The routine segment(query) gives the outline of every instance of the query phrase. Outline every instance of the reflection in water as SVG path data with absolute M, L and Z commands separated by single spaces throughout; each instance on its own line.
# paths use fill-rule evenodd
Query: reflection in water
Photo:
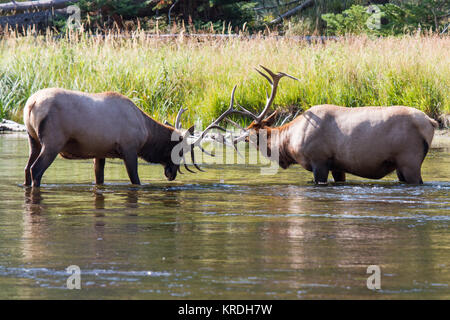
M 92 185 L 92 162 L 57 160 L 46 173 L 45 184 L 39 189 L 24 188 L 18 185 L 23 178 L 23 164 L 26 160 L 26 140 L 8 141 L 0 138 L 0 162 L 0 227 L 0 298 L 160 298 L 290 298 L 450 298 L 450 262 L 448 225 L 450 221 L 450 156 L 448 152 L 432 150 L 424 165 L 424 186 L 402 186 L 389 177 L 381 182 L 353 179 L 347 184 L 319 188 L 310 183 L 310 174 L 298 168 L 281 171 L 275 176 L 259 176 L 259 167 L 234 166 L 223 169 L 212 166 L 206 168 L 208 172 L 192 176 L 183 175 L 177 182 L 166 182 L 159 166 L 141 166 L 140 175 L 147 184 L 140 187 L 130 186 L 122 163 L 111 161 L 106 167 L 107 184 L 100 186 Z M 65 289 L 66 267 L 74 264 L 80 266 L 82 273 L 82 287 L 88 289 L 75 292 Z M 367 266 L 374 264 L 382 267 L 382 291 L 375 293 L 366 288 Z
M 93 190 L 94 200 L 95 198 L 94 203 L 95 209 L 100 210 L 105 209 L 105 198 L 103 194 L 103 188 L 98 186 L 94 186 Z M 96 214 L 98 215 L 102 215 L 104 214 L 98 213 Z
M 138 190 L 133 188 L 134 189 L 130 189 L 127 191 L 126 202 L 126 207 L 131 208 L 138 208 Z
M 41 190 L 38 188 L 25 187 L 24 190 L 24 199 L 25 199 L 24 203 L 25 213 L 29 215 L 36 215 L 34 214 L 40 215 L 42 210 L 41 202 L 43 198 L 42 197 Z
M 38 188 L 25 187 L 24 190 L 24 197 L 25 199 L 24 203 L 23 226 L 23 251 L 24 261 L 33 261 L 33 258 L 40 255 L 45 252 L 45 247 L 35 243 L 36 239 L 41 238 L 48 230 L 45 215 L 43 215 L 44 209 L 42 204 L 43 198 L 41 190 Z

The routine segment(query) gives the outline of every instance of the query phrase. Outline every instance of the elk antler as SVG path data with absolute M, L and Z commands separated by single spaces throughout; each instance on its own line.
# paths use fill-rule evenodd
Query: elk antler
M 188 109 L 184 109 L 181 105 L 181 107 L 177 114 L 176 118 L 175 125 L 173 126 L 165 120 L 165 124 L 173 127 L 178 130 L 182 129 L 181 121 L 181 117 L 184 112 Z M 205 172 L 196 164 L 195 159 L 194 151 L 195 143 L 190 146 L 191 157 L 192 163 L 196 169 L 197 168 L 200 172 L 201 171 Z M 186 131 L 183 136 L 183 140 L 187 142 L 188 135 L 193 135 L 194 130 L 194 126 L 193 126 L 187 130 Z M 195 173 L 195 171 L 190 170 L 187 165 L 186 162 L 184 155 L 183 154 L 182 159 L 183 163 L 186 170 L 192 173 Z M 215 156 L 214 155 L 208 152 L 203 148 L 199 145 L 198 146 L 201 150 L 203 152 L 211 156 Z M 179 167 L 178 168 L 178 172 L 182 174 L 182 173 Z
M 275 98 L 277 91 L 278 84 L 281 78 L 286 77 L 293 79 L 298 81 L 298 79 L 288 74 L 281 72 L 279 72 L 276 74 L 269 69 L 261 65 L 259 66 L 267 72 L 266 74 L 259 70 L 255 68 L 255 70 L 267 80 L 272 88 L 270 98 L 266 91 L 266 104 L 262 112 L 257 116 L 253 114 L 239 105 L 238 106 L 245 111 L 245 115 L 250 115 L 254 119 L 256 123 L 260 123 L 264 119 Z M 239 126 L 241 130 L 244 130 L 244 133 L 240 136 L 233 139 L 233 145 L 235 145 L 239 142 L 244 140 L 250 135 L 247 131 Z M 228 119 L 225 120 L 234 123 Z
M 183 109 L 182 105 L 176 117 L 175 126 L 176 129 L 180 129 L 182 128 L 181 123 L 181 116 L 186 110 L 187 112 L 187 109 Z
M 218 129 L 223 131 L 226 132 L 224 128 L 219 126 L 220 122 L 225 119 L 228 115 L 233 114 L 239 114 L 249 116 L 253 118 L 256 122 L 257 117 L 253 114 L 239 105 L 238 103 L 238 105 L 242 110 L 243 111 L 237 110 L 234 107 L 234 99 L 235 91 L 237 87 L 237 85 L 235 85 L 233 89 L 231 94 L 230 105 L 228 109 L 214 121 L 205 129 L 195 141 L 192 145 L 198 145 L 206 134 L 206 132 L 212 129 Z
M 255 121 L 257 122 L 255 123 L 260 123 L 264 118 L 272 104 L 275 98 L 277 91 L 278 84 L 281 78 L 286 77 L 299 81 L 299 79 L 292 76 L 288 74 L 281 72 L 279 72 L 276 74 L 269 69 L 261 65 L 259 66 L 266 71 L 268 75 L 265 74 L 261 71 L 255 68 L 256 71 L 265 78 L 267 79 L 272 89 L 270 97 L 268 95 L 266 91 L 266 104 L 263 110 L 260 114 Z
M 255 68 L 257 72 L 267 79 L 272 89 L 270 97 L 266 91 L 266 104 L 262 112 L 258 115 L 256 115 L 246 109 L 237 103 L 237 105 L 241 110 L 234 109 L 234 96 L 237 85 L 235 85 L 232 91 L 229 108 L 207 127 L 193 143 L 191 147 L 198 146 L 201 148 L 200 144 L 205 135 L 209 130 L 216 129 L 226 132 L 224 128 L 219 125 L 222 120 L 225 120 L 245 131 L 241 136 L 233 139 L 232 145 L 236 148 L 236 144 L 240 141 L 244 140 L 249 134 L 246 130 L 227 118 L 228 115 L 233 114 L 240 114 L 252 118 L 256 123 L 260 123 L 264 119 L 276 96 L 278 84 L 281 78 L 288 77 L 295 80 L 300 80 L 290 75 L 282 72 L 276 74 L 269 69 L 261 65 L 260 66 L 267 74 Z

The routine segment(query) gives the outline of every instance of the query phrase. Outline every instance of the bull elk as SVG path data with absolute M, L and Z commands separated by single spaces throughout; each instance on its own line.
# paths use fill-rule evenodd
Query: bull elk
M 326 184 L 330 170 L 335 182 L 344 182 L 346 173 L 370 179 L 380 179 L 395 170 L 400 181 L 410 184 L 422 184 L 421 166 L 431 144 L 438 123 L 422 112 L 414 108 L 402 106 L 349 108 L 326 104 L 312 107 L 287 124 L 277 127 L 272 127 L 276 118 L 276 111 L 266 118 L 268 112 L 275 98 L 279 81 L 284 77 L 298 79 L 281 72 L 276 74 L 267 68 L 261 66 L 267 73 L 257 70 L 269 83 L 272 90 L 260 115 L 255 115 L 238 104 L 240 111 L 234 108 L 235 85 L 231 95 L 230 108 L 218 118 L 225 119 L 229 114 L 236 113 L 250 117 L 254 120 L 245 130 L 244 134 L 234 139 L 234 144 L 240 141 L 255 141 L 259 149 L 260 130 L 266 130 L 267 155 L 271 155 L 272 150 L 277 150 L 279 165 L 285 169 L 294 164 L 299 164 L 307 170 L 313 172 L 315 184 Z
M 185 109 L 181 108 L 176 118 L 175 128 L 158 122 L 139 109 L 131 100 L 121 94 L 110 92 L 91 94 L 55 88 L 39 90 L 27 100 L 23 115 L 28 134 L 30 150 L 28 162 L 25 169 L 25 180 L 24 185 L 38 187 L 44 173 L 59 153 L 65 159 L 94 159 L 95 176 L 96 184 L 103 184 L 104 178 L 105 158 L 120 158 L 124 161 L 131 184 L 140 184 L 138 173 L 138 157 L 152 163 L 159 163 L 163 165 L 165 175 L 169 181 L 176 179 L 177 171 L 181 173 L 180 167 L 181 161 L 173 161 L 172 152 L 179 143 L 187 144 L 187 137 L 193 134 L 194 126 L 182 133 L 180 118 Z M 180 160 L 184 159 L 185 145 L 178 150 Z M 201 170 L 195 163 L 194 152 L 191 152 L 192 161 L 195 167 Z M 185 168 L 193 173 L 187 166 L 184 161 Z

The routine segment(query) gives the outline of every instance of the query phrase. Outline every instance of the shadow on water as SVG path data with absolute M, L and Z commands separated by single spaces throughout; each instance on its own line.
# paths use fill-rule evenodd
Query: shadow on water
M 24 138 L 7 140 L 0 135 L 0 191 L 3 199 L 0 203 L 0 298 L 194 298 L 266 298 L 287 299 L 310 298 L 450 298 L 450 262 L 448 225 L 450 221 L 450 154 L 444 150 L 432 150 L 423 167 L 425 186 L 402 186 L 391 176 L 381 181 L 370 181 L 352 177 L 349 183 L 319 187 L 312 184 L 310 173 L 295 167 L 272 176 L 260 176 L 258 166 L 206 166 L 207 173 L 184 175 L 174 182 L 166 182 L 159 166 L 141 166 L 140 173 L 145 185 L 137 187 L 128 184 L 125 169 L 120 162 L 107 162 L 105 175 L 108 183 L 99 187 L 93 184 L 92 162 L 57 160 L 44 177 L 44 183 L 40 189 L 24 188 L 18 184 L 22 179 L 27 147 Z M 373 292 L 366 287 L 368 265 L 379 265 L 382 271 L 381 290 Z M 81 290 L 66 290 L 67 274 L 65 270 L 69 265 L 78 265 L 81 270 Z

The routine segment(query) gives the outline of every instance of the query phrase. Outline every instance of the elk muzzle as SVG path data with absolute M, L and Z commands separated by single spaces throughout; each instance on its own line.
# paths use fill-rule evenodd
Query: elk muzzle
M 166 177 L 168 180 L 169 181 L 174 181 L 177 175 L 178 165 L 172 164 L 169 165 L 166 165 L 165 168 L 164 172 Z

